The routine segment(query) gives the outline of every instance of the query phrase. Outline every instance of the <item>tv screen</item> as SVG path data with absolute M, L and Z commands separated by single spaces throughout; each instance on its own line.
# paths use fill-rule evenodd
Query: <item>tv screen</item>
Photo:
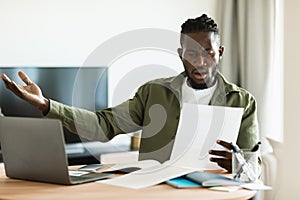
M 25 85 L 18 76 L 18 71 L 24 71 L 30 78 L 34 82 L 40 87 L 45 97 L 49 98 L 68 105 L 86 109 L 92 111 L 99 110 L 107 107 L 108 103 L 108 67 L 0 67 L 0 74 L 3 73 L 7 74 L 11 79 L 20 84 Z M 1 80 L 0 87 L 0 106 L 4 115 L 9 116 L 34 117 L 42 117 L 42 113 L 30 104 L 22 100 L 7 89 L 5 87 Z M 83 138 L 80 138 L 76 135 L 71 133 L 66 129 L 64 129 L 66 143 L 74 143 L 81 142 Z

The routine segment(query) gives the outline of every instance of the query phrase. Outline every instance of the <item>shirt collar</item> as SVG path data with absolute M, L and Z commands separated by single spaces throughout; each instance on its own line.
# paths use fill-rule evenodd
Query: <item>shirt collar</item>
M 218 82 L 217 87 L 214 93 L 210 102 L 210 105 L 225 106 L 226 104 L 226 97 L 229 93 L 236 92 L 240 92 L 240 88 L 234 84 L 228 82 L 220 72 L 218 72 L 217 75 Z M 178 99 L 181 99 L 182 95 L 181 87 L 186 77 L 186 73 L 184 72 L 183 72 L 169 80 L 171 89 L 174 91 Z

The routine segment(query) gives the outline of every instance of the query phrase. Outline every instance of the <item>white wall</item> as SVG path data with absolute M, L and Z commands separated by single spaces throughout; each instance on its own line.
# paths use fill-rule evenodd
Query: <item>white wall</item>
M 280 181 L 281 185 L 281 194 L 282 196 L 277 199 L 299 199 L 300 194 L 299 187 L 300 174 L 299 172 L 300 166 L 299 151 L 300 133 L 299 128 L 300 120 L 299 115 L 300 111 L 299 102 L 300 96 L 299 87 L 300 83 L 299 74 L 300 76 L 299 59 L 300 29 L 299 22 L 300 14 L 299 10 L 300 6 L 300 1 L 296 0 L 285 0 L 285 37 L 285 67 L 284 71 L 285 87 L 284 99 L 285 103 L 284 123 L 284 152 L 283 156 L 280 160 L 282 167 L 281 174 L 282 180 Z
M 140 28 L 148 27 L 163 28 L 178 31 L 181 23 L 188 17 L 196 16 L 205 11 L 214 14 L 214 1 L 196 0 L 177 1 L 167 0 L 162 1 L 138 0 L 30 0 L 0 0 L 0 23 L 1 27 L 0 36 L 0 65 L 44 65 L 48 66 L 57 65 L 81 65 L 89 54 L 93 50 L 104 41 L 122 32 Z
M 105 65 L 105 62 L 97 61 L 96 63 L 86 62 L 89 55 L 106 42 L 111 40 L 129 31 L 144 28 L 154 28 L 172 31 L 179 32 L 181 24 L 188 18 L 198 16 L 204 12 L 213 17 L 215 16 L 215 12 L 216 0 L 165 0 L 161 1 L 157 0 L 0 0 L 0 66 L 71 66 L 94 65 Z M 110 65 L 112 65 L 110 85 L 110 92 L 114 91 L 120 79 L 139 66 L 148 65 L 162 63 L 164 70 L 157 70 L 156 74 L 148 75 L 141 77 L 145 80 L 137 80 L 139 84 L 150 79 L 160 76 L 164 76 L 168 74 L 174 74 L 182 70 L 181 64 L 176 54 L 176 44 L 174 49 L 170 52 L 152 49 L 143 49 L 143 51 L 127 52 L 112 60 Z M 120 48 L 113 44 L 110 49 L 115 49 Z M 98 57 L 105 58 L 105 52 Z M 125 42 L 120 44 L 120 46 L 129 45 Z M 115 103 L 122 101 L 119 98 Z M 166 38 L 161 38 L 162 42 Z M 113 92 L 110 97 L 114 96 Z

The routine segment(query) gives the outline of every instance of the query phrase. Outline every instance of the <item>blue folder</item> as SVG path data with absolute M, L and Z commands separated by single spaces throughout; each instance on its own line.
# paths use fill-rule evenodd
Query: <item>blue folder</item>
M 197 183 L 187 179 L 183 177 L 179 177 L 177 178 L 171 179 L 165 182 L 168 184 L 176 188 L 194 188 L 201 187 L 201 185 Z

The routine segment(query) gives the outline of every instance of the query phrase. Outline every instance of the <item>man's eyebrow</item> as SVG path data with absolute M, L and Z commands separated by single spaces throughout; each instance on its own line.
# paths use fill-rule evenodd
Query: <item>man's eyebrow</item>
M 188 49 L 187 47 L 186 51 L 198 51 L 195 49 Z
M 203 51 L 211 50 L 213 48 L 209 47 L 206 48 L 202 46 L 201 47 L 193 48 L 186 48 L 186 51 L 192 51 L 196 52 Z

